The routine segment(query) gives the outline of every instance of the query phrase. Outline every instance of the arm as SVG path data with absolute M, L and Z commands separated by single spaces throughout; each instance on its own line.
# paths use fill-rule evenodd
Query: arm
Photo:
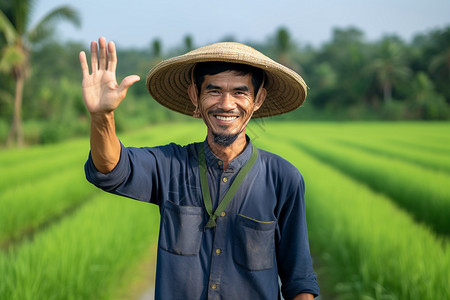
M 314 299 L 314 296 L 311 294 L 301 293 L 303 294 L 298 294 L 297 296 L 292 299 L 294 300 L 310 300 Z
M 309 247 L 304 198 L 304 182 L 300 173 L 296 169 L 290 168 L 288 164 L 283 169 L 285 175 L 282 179 L 282 186 L 284 192 L 280 194 L 281 205 L 280 217 L 278 218 L 279 232 L 279 241 L 277 245 L 277 259 L 279 274 L 282 283 L 281 288 L 284 298 L 289 299 L 311 299 L 312 295 L 319 295 L 319 289 L 313 269 Z
M 85 104 L 91 116 L 91 134 L 90 139 L 92 159 L 97 170 L 103 173 L 107 173 L 114 169 L 119 160 L 121 147 L 115 131 L 114 111 L 125 97 L 129 87 L 140 79 L 137 75 L 128 76 L 118 85 L 115 72 L 116 72 L 117 58 L 115 45 L 111 41 L 107 44 L 105 38 L 100 37 L 98 44 L 94 41 L 91 44 L 91 64 L 92 72 L 90 75 L 86 55 L 84 51 L 80 52 L 79 57 L 83 76 L 82 87 L 82 91 Z

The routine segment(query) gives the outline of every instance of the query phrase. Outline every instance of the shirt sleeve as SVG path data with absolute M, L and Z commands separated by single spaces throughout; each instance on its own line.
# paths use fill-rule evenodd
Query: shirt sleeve
M 291 174 L 290 178 L 284 182 L 290 182 L 289 186 L 284 188 L 290 191 L 286 196 L 282 204 L 280 216 L 278 222 L 279 238 L 277 246 L 277 261 L 279 269 L 279 274 L 282 284 L 281 288 L 284 299 L 291 299 L 301 293 L 309 293 L 318 296 L 319 292 L 319 287 L 313 269 L 309 246 L 305 211 L 304 194 L 304 180 L 296 168 L 293 172 L 285 172 Z
M 96 186 L 108 192 L 138 200 L 158 204 L 160 180 L 161 176 L 159 171 L 163 162 L 158 162 L 151 148 L 125 148 L 121 143 L 121 150 L 120 159 L 117 165 L 111 172 L 104 174 L 98 171 L 94 164 L 90 153 L 87 161 L 85 165 L 85 172 L 87 180 Z

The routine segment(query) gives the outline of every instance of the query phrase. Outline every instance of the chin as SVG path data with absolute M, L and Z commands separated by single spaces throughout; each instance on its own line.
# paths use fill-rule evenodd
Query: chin
M 218 144 L 218 145 L 226 147 L 231 145 L 235 142 L 239 135 L 239 133 L 235 134 L 231 134 L 219 133 L 212 132 L 214 143 Z

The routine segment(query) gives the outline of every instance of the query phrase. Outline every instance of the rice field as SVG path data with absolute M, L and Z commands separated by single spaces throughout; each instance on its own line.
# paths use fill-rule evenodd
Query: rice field
M 450 123 L 296 123 L 252 121 L 247 132 L 257 147 L 279 154 L 295 165 L 305 177 L 307 215 L 311 249 L 323 299 L 448 299 L 450 282 Z M 129 276 L 155 253 L 148 249 L 157 242 L 159 211 L 155 206 L 98 191 L 84 180 L 83 166 L 89 152 L 89 140 L 81 139 L 56 145 L 36 147 L 22 150 L 0 150 L 0 299 L 119 299 L 125 290 L 133 288 L 135 277 Z M 202 122 L 173 125 L 162 125 L 119 136 L 126 146 L 149 146 L 175 142 L 181 144 L 203 140 L 206 132 Z

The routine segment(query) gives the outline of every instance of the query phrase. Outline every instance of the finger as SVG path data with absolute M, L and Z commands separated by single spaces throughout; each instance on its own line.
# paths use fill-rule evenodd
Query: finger
M 122 81 L 119 87 L 119 92 L 123 98 L 126 94 L 128 89 L 136 82 L 140 80 L 140 77 L 137 75 L 132 75 L 125 77 Z
M 95 73 L 98 69 L 98 63 L 97 44 L 94 40 L 93 42 L 92 40 L 90 49 L 91 51 L 91 65 L 92 73 Z
M 86 53 L 83 51 L 81 51 L 79 55 L 79 59 L 80 61 L 83 78 L 87 78 L 85 77 L 89 76 L 89 68 L 87 62 Z
M 108 54 L 109 52 L 108 59 L 108 71 L 110 71 L 115 73 L 117 64 L 117 59 L 116 48 L 114 42 L 110 41 L 108 44 Z
M 107 58 L 107 49 L 106 40 L 104 37 L 100 37 L 99 40 L 99 69 L 104 70 L 106 70 Z

